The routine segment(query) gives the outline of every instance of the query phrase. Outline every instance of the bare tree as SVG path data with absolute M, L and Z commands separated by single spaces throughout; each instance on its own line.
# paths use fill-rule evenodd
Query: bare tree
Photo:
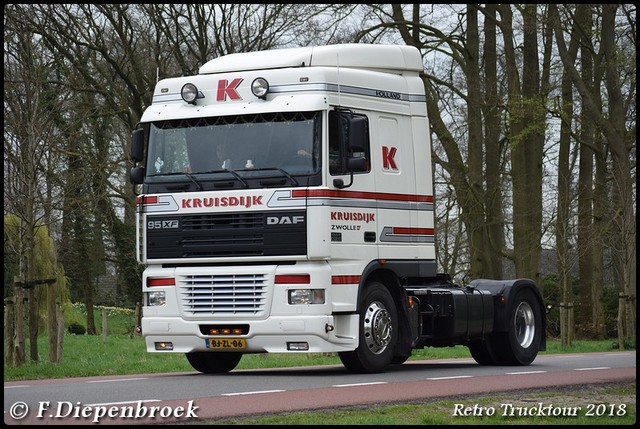
M 566 46 L 559 12 L 556 5 L 550 5 L 554 19 L 554 30 L 560 57 L 582 99 L 582 107 L 588 114 L 588 118 L 602 135 L 612 156 L 611 165 L 613 214 L 609 226 L 612 235 L 613 255 L 615 261 L 617 274 L 623 296 L 630 301 L 629 309 L 625 312 L 624 337 L 635 338 L 635 298 L 636 294 L 635 275 L 635 259 L 636 247 L 634 183 L 632 160 L 635 155 L 635 120 L 629 122 L 628 118 L 635 117 L 635 61 L 630 62 L 620 54 L 624 50 L 618 49 L 616 26 L 617 12 L 621 5 L 604 5 L 601 9 L 601 30 L 600 51 L 593 50 L 592 55 L 596 62 L 595 69 L 602 72 L 602 84 L 604 88 L 591 86 L 591 80 L 580 74 L 573 62 Z M 635 17 L 628 26 L 633 32 L 624 36 L 635 45 Z M 629 18 L 635 13 L 623 13 L 620 19 Z M 600 102 L 601 90 L 607 97 L 606 102 Z M 626 98 L 621 95 L 623 87 L 628 90 Z M 622 6 L 622 12 L 627 12 L 627 6 Z M 594 79 L 594 84 L 600 80 Z M 598 210 L 599 216 L 603 210 Z
M 556 252 L 558 263 L 558 277 L 562 293 L 562 298 L 560 312 L 560 333 L 562 346 L 571 345 L 574 331 L 573 316 L 574 299 L 571 285 L 569 245 L 570 241 L 571 195 L 571 169 L 570 160 L 572 129 L 572 121 L 574 112 L 573 93 L 573 85 L 565 69 L 562 77 L 559 113 L 561 124 L 559 140 L 558 169 L 558 183 L 557 210 L 555 234 L 556 244 Z M 575 26 L 571 36 L 570 53 L 574 62 L 577 55 L 581 35 Z
M 5 22 L 5 47 L 5 93 L 5 118 L 4 149 L 5 156 L 4 188 L 5 214 L 10 213 L 19 219 L 18 244 L 15 250 L 19 261 L 19 274 L 15 282 L 16 349 L 15 364 L 19 365 L 25 362 L 24 302 L 23 297 L 25 288 L 28 296 L 30 359 L 38 362 L 38 307 L 36 286 L 38 282 L 34 250 L 37 231 L 43 224 L 43 219 L 47 217 L 46 209 L 50 205 L 42 199 L 43 191 L 42 180 L 48 168 L 46 164 L 49 138 L 53 128 L 51 119 L 47 112 L 58 107 L 55 86 L 50 84 L 51 65 L 40 42 L 36 39 L 18 23 L 7 27 Z

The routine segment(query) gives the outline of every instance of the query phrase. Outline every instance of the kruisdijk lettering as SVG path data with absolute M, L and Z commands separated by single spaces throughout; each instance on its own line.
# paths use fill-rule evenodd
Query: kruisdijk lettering
M 357 212 L 339 212 L 331 211 L 331 221 L 354 221 L 363 222 L 367 223 L 375 221 L 375 213 Z
M 262 200 L 262 196 L 244 196 L 236 197 L 232 196 L 226 197 L 192 198 L 188 198 L 182 199 L 181 205 L 182 209 L 220 207 L 239 207 L 237 206 L 248 208 L 255 206 L 263 205 Z

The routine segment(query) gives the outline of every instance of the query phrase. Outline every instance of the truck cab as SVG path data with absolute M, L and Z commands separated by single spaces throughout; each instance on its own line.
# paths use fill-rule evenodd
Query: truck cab
M 244 354 L 337 352 L 347 369 L 357 372 L 378 372 L 409 357 L 413 348 L 466 344 L 481 363 L 530 363 L 544 343 L 544 313 L 537 285 L 526 279 L 503 281 L 479 280 L 464 288 L 454 285 L 447 275 L 437 273 L 430 141 L 420 51 L 410 46 L 348 44 L 232 54 L 205 63 L 197 75 L 159 80 L 151 102 L 132 135 L 132 182 L 141 190 L 137 200 L 138 261 L 146 265 L 142 285 L 145 301 L 141 326 L 149 353 L 183 352 L 196 370 L 207 373 L 230 372 Z

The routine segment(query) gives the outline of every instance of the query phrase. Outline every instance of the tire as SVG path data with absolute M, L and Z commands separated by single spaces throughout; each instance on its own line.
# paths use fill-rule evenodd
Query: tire
M 513 303 L 510 308 L 507 320 L 509 331 L 494 333 L 484 340 L 475 340 L 470 342 L 468 346 L 474 360 L 482 365 L 501 365 L 522 366 L 529 365 L 537 356 L 541 344 L 543 332 L 542 321 L 542 310 L 534 292 L 529 289 L 521 289 L 516 293 Z
M 243 353 L 235 352 L 193 352 L 185 354 L 188 361 L 195 370 L 207 374 L 213 374 L 226 373 L 234 369 L 241 359 Z
M 394 356 L 394 358 L 392 360 L 392 364 L 399 365 L 403 364 L 405 362 L 409 359 L 410 355 L 406 355 L 408 356 Z
M 394 358 L 394 351 L 398 336 L 398 316 L 396 306 L 390 293 L 384 285 L 378 282 L 372 282 L 367 284 L 361 297 L 360 308 L 359 344 L 356 350 L 348 352 L 340 352 L 339 356 L 343 364 L 349 371 L 359 373 L 374 373 L 383 372 L 392 362 Z
M 536 359 L 541 344 L 543 332 L 543 320 L 542 309 L 533 291 L 527 288 L 518 290 L 510 307 L 507 319 L 508 332 L 494 333 L 479 346 L 475 344 L 469 346 L 472 355 L 479 364 L 498 365 L 523 366 L 528 365 Z
M 473 358 L 478 364 L 483 365 L 494 365 L 498 363 L 492 351 L 490 343 L 490 338 L 485 340 L 477 340 L 471 341 L 468 345 L 469 350 Z
M 503 358 L 507 365 L 528 365 L 536 359 L 542 341 L 543 329 L 543 320 L 542 309 L 538 300 L 533 291 L 529 289 L 521 289 L 516 295 L 512 306 L 508 321 L 509 328 L 502 341 L 506 348 Z

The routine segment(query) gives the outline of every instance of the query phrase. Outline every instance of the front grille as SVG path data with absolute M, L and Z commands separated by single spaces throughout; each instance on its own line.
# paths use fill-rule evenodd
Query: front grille
M 292 256 L 305 255 L 307 250 L 306 216 L 304 211 L 266 211 L 251 213 L 224 213 L 152 216 L 147 217 L 146 243 L 147 259 L 178 259 L 201 258 Z M 294 223 L 294 219 L 303 219 Z
M 223 316 L 236 315 L 240 316 L 257 315 L 265 310 L 267 291 L 267 274 L 230 274 L 228 275 L 199 275 L 179 276 L 178 281 L 179 292 L 183 310 L 186 316 Z

